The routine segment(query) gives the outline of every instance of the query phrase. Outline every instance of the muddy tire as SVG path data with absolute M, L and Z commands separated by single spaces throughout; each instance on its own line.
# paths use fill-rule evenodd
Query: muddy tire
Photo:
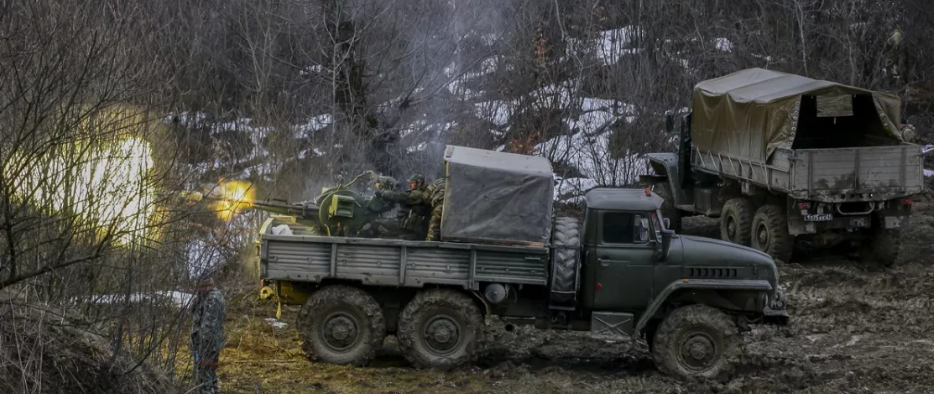
M 416 368 L 453 369 L 476 361 L 482 347 L 484 332 L 484 320 L 480 310 L 470 297 L 464 293 L 448 289 L 433 289 L 420 292 L 406 305 L 400 316 L 397 334 L 399 345 L 406 359 Z
M 302 347 L 307 357 L 312 360 L 336 364 L 346 364 L 361 366 L 368 364 L 375 356 L 377 351 L 382 347 L 386 334 L 385 320 L 380 306 L 374 298 L 361 289 L 340 285 L 326 287 L 314 293 L 304 305 L 299 315 L 299 326 L 303 332 L 304 341 Z
M 774 259 L 785 263 L 789 263 L 794 250 L 794 237 L 788 233 L 787 218 L 785 212 L 781 207 L 774 205 L 766 205 L 758 209 L 753 220 L 751 239 L 751 245 L 752 247 L 768 254 Z
M 730 373 L 741 352 L 739 332 L 731 318 L 725 313 L 715 308 L 704 305 L 689 305 L 675 310 L 664 319 L 655 333 L 652 351 L 652 355 L 658 368 L 664 373 L 681 378 L 695 378 L 712 379 L 724 374 Z
M 555 254 L 553 270 L 551 300 L 561 304 L 572 301 L 577 290 L 578 264 L 578 258 L 580 243 L 580 227 L 576 218 L 560 217 L 555 220 L 552 243 L 555 248 Z
M 753 206 L 752 202 L 745 198 L 734 198 L 727 201 L 723 208 L 720 220 L 721 239 L 737 244 L 745 246 L 749 246 L 753 217 Z
M 860 258 L 865 262 L 877 264 L 883 267 L 892 267 L 897 261 L 900 250 L 900 231 L 893 229 L 880 229 L 874 233 L 870 239 L 866 240 L 866 244 L 861 246 L 859 249 Z
M 681 233 L 682 218 L 681 211 L 676 208 L 671 187 L 668 181 L 658 182 L 654 184 L 653 191 L 659 196 L 665 200 L 660 207 L 663 217 L 668 218 L 670 222 L 670 229 Z

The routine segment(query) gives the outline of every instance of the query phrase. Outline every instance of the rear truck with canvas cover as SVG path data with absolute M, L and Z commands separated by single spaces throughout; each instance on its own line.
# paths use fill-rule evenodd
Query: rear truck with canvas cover
M 547 329 L 590 331 L 595 339 L 632 341 L 644 338 L 661 370 L 681 377 L 714 377 L 729 370 L 739 355 L 742 333 L 753 324 L 784 324 L 787 318 L 775 263 L 766 253 L 718 240 L 678 235 L 667 229 L 660 209 L 664 200 L 647 189 L 597 188 L 586 193 L 586 213 L 582 220 L 553 216 L 554 179 L 550 162 L 542 158 L 452 146 L 446 147 L 446 190 L 440 242 L 316 235 L 321 232 L 303 230 L 301 223 L 274 217 L 263 225 L 258 251 L 263 293 L 286 305 L 301 305 L 298 325 L 304 336 L 303 350 L 311 359 L 340 364 L 365 365 L 374 358 L 386 335 L 395 335 L 407 360 L 415 367 L 449 369 L 474 362 L 482 348 L 486 315 L 498 315 L 510 329 L 519 323 Z M 331 214 L 349 215 L 354 208 L 331 210 Z
M 682 216 L 697 215 L 719 218 L 722 239 L 763 251 L 780 261 L 789 262 L 794 247 L 804 248 L 841 246 L 856 246 L 861 258 L 888 266 L 895 263 L 899 250 L 899 229 L 907 226 L 914 195 L 922 191 L 923 162 L 921 147 L 904 141 L 900 128 L 900 100 L 893 95 L 761 69 L 749 69 L 697 84 L 693 92 L 691 113 L 681 119 L 679 152 L 648 154 L 649 164 L 655 174 L 641 177 L 642 184 L 654 186 L 654 191 L 667 199 L 662 211 L 678 230 Z M 674 129 L 675 120 L 669 116 L 668 129 Z

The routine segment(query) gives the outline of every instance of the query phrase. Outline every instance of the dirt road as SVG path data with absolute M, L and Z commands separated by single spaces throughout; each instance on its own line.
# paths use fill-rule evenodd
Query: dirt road
M 782 280 L 789 299 L 792 322 L 788 327 L 758 327 L 745 335 L 743 364 L 729 381 L 684 383 L 657 373 L 647 352 L 643 348 L 630 349 L 629 343 L 609 343 L 590 339 L 587 334 L 537 330 L 523 327 L 506 333 L 496 321 L 490 321 L 488 350 L 477 366 L 447 373 L 413 370 L 407 367 L 391 337 L 374 366 L 365 369 L 310 363 L 300 353 L 300 337 L 291 324 L 284 328 L 275 328 L 263 319 L 274 316 L 274 308 L 267 305 L 240 306 L 231 311 L 229 344 L 222 358 L 221 390 L 234 393 L 531 393 L 901 393 L 934 393 L 934 206 L 918 206 L 911 229 L 903 234 L 902 261 L 894 269 L 880 270 L 838 257 L 816 257 L 804 262 L 781 267 Z M 295 322 L 296 310 L 284 310 L 282 322 Z

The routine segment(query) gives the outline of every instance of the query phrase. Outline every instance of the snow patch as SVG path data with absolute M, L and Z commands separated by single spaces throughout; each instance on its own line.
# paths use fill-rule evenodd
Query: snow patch
M 641 33 L 641 29 L 633 26 L 627 26 L 619 29 L 602 31 L 598 40 L 603 42 L 598 54 L 604 65 L 611 65 L 617 63 L 623 54 L 630 54 L 634 53 L 634 48 L 632 48 L 633 37 Z
M 315 64 L 306 67 L 299 71 L 300 76 L 307 76 L 313 74 L 319 74 L 323 72 L 323 66 L 319 64 Z
M 408 153 L 413 153 L 417 152 L 424 151 L 429 148 L 427 147 L 430 145 L 426 142 L 421 142 L 417 144 L 406 149 Z
M 162 303 L 168 303 L 177 307 L 184 307 L 188 306 L 194 297 L 192 294 L 176 291 L 159 291 L 153 293 L 119 294 L 104 294 L 72 299 L 72 302 L 82 301 L 97 304 L 113 304 L 127 301 L 131 303 L 140 303 L 147 302 L 159 304 Z
M 618 158 L 610 148 L 610 138 L 613 131 L 604 131 L 592 136 L 583 131 L 567 136 L 561 136 L 553 138 L 537 146 L 543 154 L 554 163 L 560 163 L 578 170 L 582 177 L 565 179 L 569 185 L 556 188 L 556 198 L 562 201 L 570 201 L 579 196 L 584 191 L 597 185 L 623 186 L 633 184 L 646 166 L 646 161 L 641 155 L 630 151 L 618 152 Z
M 600 185 L 595 180 L 588 178 L 563 178 L 556 176 L 555 200 L 567 202 L 578 202 L 582 201 L 585 192 Z
M 567 56 L 584 55 L 593 57 L 604 65 L 613 65 L 619 62 L 620 57 L 624 55 L 640 53 L 643 48 L 634 48 L 634 42 L 635 38 L 642 34 L 642 30 L 636 26 L 628 26 L 617 29 L 600 31 L 594 39 L 582 40 L 571 38 L 567 39 Z
M 315 131 L 321 130 L 330 126 L 332 122 L 332 118 L 330 114 L 323 114 L 309 118 L 306 122 L 295 127 L 293 136 L 298 139 L 303 138 L 307 135 Z
M 732 52 L 733 47 L 733 43 L 729 39 L 720 37 L 722 38 L 716 38 L 714 42 L 715 48 L 720 51 L 727 52 Z
M 506 126 L 509 122 L 511 112 L 512 104 L 505 101 L 494 100 L 475 104 L 476 115 L 479 119 L 491 121 L 493 123 L 498 126 Z
M 287 327 L 288 323 L 280 321 L 274 318 L 265 318 L 264 321 L 268 324 L 274 328 L 279 329 L 283 329 Z

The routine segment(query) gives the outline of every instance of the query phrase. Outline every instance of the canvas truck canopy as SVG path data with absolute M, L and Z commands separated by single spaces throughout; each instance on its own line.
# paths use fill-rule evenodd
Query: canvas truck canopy
M 551 163 L 545 158 L 448 145 L 445 152 L 447 182 L 441 228 L 442 241 L 485 242 L 509 244 L 546 244 L 550 239 L 553 207 L 554 181 Z
M 855 111 L 864 118 L 854 120 L 852 133 L 868 133 L 902 141 L 902 137 L 897 126 L 900 122 L 900 99 L 895 95 L 867 90 L 831 82 L 807 78 L 802 76 L 754 68 L 699 83 L 694 87 L 692 103 L 691 137 L 695 148 L 723 155 L 765 163 L 776 148 L 791 149 L 800 128 L 803 100 L 815 108 L 808 107 L 808 116 L 818 118 L 853 117 Z M 820 127 L 814 126 L 808 133 L 821 134 Z

